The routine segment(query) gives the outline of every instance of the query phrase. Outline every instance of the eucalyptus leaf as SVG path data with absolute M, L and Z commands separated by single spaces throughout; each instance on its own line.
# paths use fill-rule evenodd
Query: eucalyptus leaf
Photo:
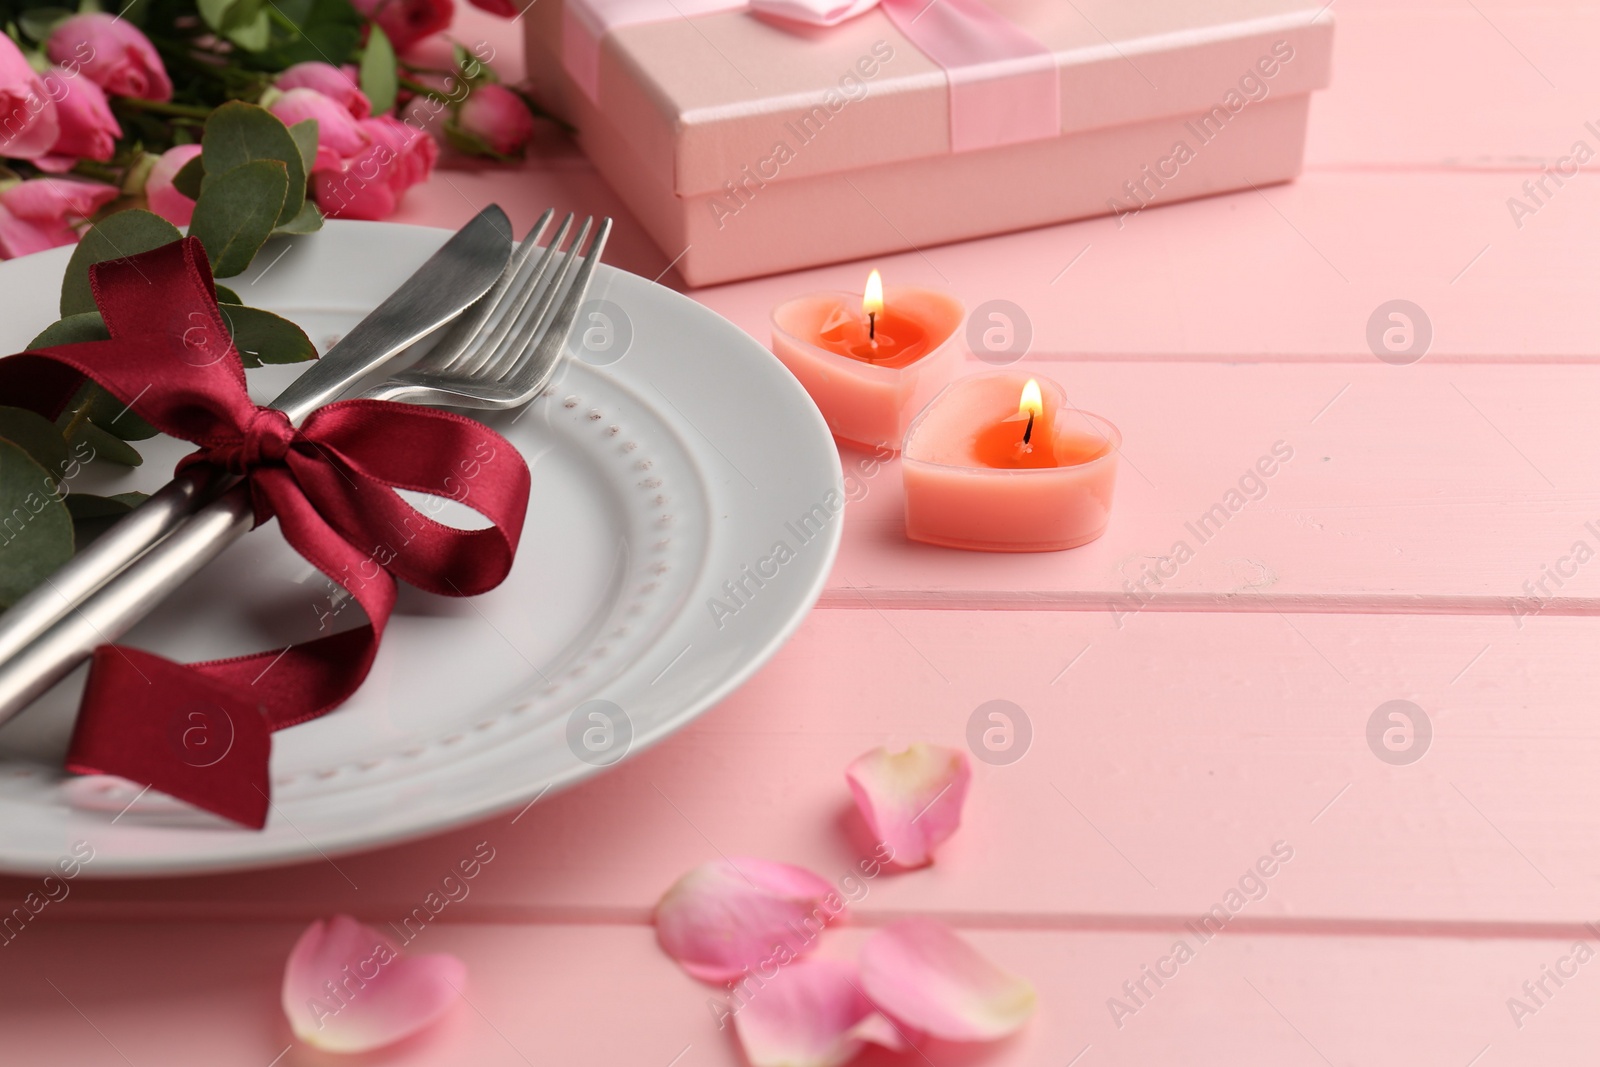
M 109 340 L 110 336 L 97 310 L 68 315 L 54 322 L 27 344 L 29 350 L 86 342 Z
M 271 24 L 262 0 L 196 0 L 196 6 L 206 24 L 232 42 L 250 51 L 259 51 L 270 44 Z
M 93 264 L 120 259 L 158 248 L 181 238 L 182 234 L 170 223 L 154 213 L 140 209 L 131 209 L 117 212 L 98 222 L 87 231 L 74 250 L 65 272 L 60 303 L 60 314 L 67 316 L 96 310 L 89 282 L 88 270 Z
M 280 225 L 274 230 L 274 234 L 301 235 L 315 232 L 323 228 L 324 216 L 315 203 L 307 199 L 299 213 L 287 223 Z
M 71 463 L 70 452 L 59 428 L 49 420 L 32 411 L 16 407 L 0 406 L 0 438 L 19 446 L 40 466 L 58 478 L 67 470 Z
M 200 194 L 205 172 L 203 155 L 196 155 L 173 176 L 173 187 L 191 200 L 197 200 Z
M 310 174 L 314 167 L 317 153 L 319 126 L 317 119 L 306 119 L 287 127 L 299 150 L 305 173 Z
M 273 5 L 283 22 L 295 28 L 292 32 L 274 31 L 274 42 L 270 47 L 249 57 L 249 61 L 265 70 L 279 71 L 301 61 L 316 60 L 338 65 L 349 60 L 358 46 L 365 21 L 348 0 L 273 0 Z
M 286 223 L 298 214 L 305 198 L 307 172 L 300 145 L 284 124 L 267 110 L 255 105 L 233 101 L 216 108 L 206 120 L 202 141 L 202 154 L 206 175 L 197 204 L 203 200 L 214 183 L 245 164 L 263 160 L 276 160 L 286 168 L 287 190 L 280 203 L 280 215 L 273 221 L 277 224 Z
M 247 51 L 258 52 L 268 47 L 271 42 L 271 22 L 270 17 L 262 4 L 242 0 L 230 10 L 224 35 L 230 41 Z
M 119 399 L 94 382 L 87 381 L 64 409 L 63 419 L 58 419 L 58 425 L 67 425 L 74 416 L 79 416 L 124 441 L 144 440 L 156 436 L 159 432 L 131 409 L 131 405 Z
M 190 233 L 202 240 L 216 277 L 233 277 L 246 269 L 275 226 L 289 191 L 289 176 L 284 163 L 277 159 L 256 159 L 219 174 L 209 169 L 201 197 L 197 202 L 190 224 Z
M 55 494 L 55 480 L 19 446 L 7 440 L 0 440 L 0 608 L 11 605 L 68 560 L 75 548 L 72 520 L 64 503 Z
M 215 285 L 218 304 L 243 305 L 244 302 L 234 290 L 219 284 Z
M 369 100 L 374 114 L 384 114 L 394 107 L 398 89 L 398 69 L 396 55 L 390 40 L 375 21 L 371 26 L 359 70 L 360 87 Z
M 60 23 L 72 17 L 75 13 L 70 9 L 58 7 L 36 7 L 20 12 L 17 17 L 17 23 L 22 32 L 36 42 L 44 43 Z
M 197 7 L 202 19 L 213 30 L 221 31 L 224 27 L 225 20 L 228 12 L 239 0 L 197 0 Z
M 316 349 L 304 331 L 293 322 L 259 308 L 231 306 L 223 309 L 235 346 L 245 367 L 302 362 L 317 358 Z
M 111 433 L 88 421 L 76 422 L 67 434 L 67 441 L 74 445 L 82 444 L 93 450 L 84 462 L 101 459 L 124 466 L 135 467 L 142 464 L 142 458 L 136 450 Z

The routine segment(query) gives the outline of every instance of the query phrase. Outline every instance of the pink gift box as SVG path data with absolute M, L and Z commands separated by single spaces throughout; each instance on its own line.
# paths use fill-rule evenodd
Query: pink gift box
M 1327 85 L 1331 66 L 1333 19 L 1317 0 L 1166 0 L 1158 5 L 1123 0 L 987 0 L 1055 56 L 1059 98 L 1059 135 L 963 150 L 952 150 L 951 76 L 875 10 L 826 29 L 766 18 L 743 9 L 690 14 L 594 31 L 587 8 L 563 9 L 578 0 L 543 0 L 524 13 L 528 65 L 536 97 L 580 129 L 580 144 L 691 285 L 701 286 L 1115 212 L 1126 221 L 1145 206 L 1293 179 L 1301 169 L 1310 93 Z M 700 0 L 703 10 L 738 0 Z

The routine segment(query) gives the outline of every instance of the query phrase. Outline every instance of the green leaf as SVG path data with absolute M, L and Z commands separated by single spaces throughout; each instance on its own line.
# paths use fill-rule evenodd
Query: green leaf
M 58 25 L 75 14 L 72 10 L 59 7 L 36 7 L 19 13 L 17 19 L 19 28 L 33 41 L 44 43 Z
M 317 152 L 319 125 L 317 119 L 306 119 L 289 127 L 289 132 L 299 150 L 304 171 L 309 175 L 313 168 Z
M 225 286 L 220 285 L 215 285 L 218 304 L 242 305 L 244 302 L 235 291 Z
M 83 493 L 73 493 L 65 499 L 66 507 L 74 521 L 119 517 L 127 513 L 147 499 L 149 494 L 138 492 L 130 492 L 109 496 L 101 496 Z
M 176 190 L 192 200 L 197 200 L 200 194 L 205 171 L 203 155 L 196 155 L 174 175 L 173 186 Z
M 287 234 L 296 235 L 313 233 L 322 228 L 324 216 L 315 203 L 308 199 L 297 216 L 286 223 L 280 225 L 274 230 L 274 234 Z
M 97 310 L 68 315 L 52 324 L 28 343 L 28 350 L 85 342 L 109 340 L 110 336 Z
M 65 427 L 77 413 L 124 441 L 137 441 L 155 436 L 159 432 L 130 409 L 128 405 L 92 382 L 86 382 L 66 405 L 58 425 Z M 29 343 L 28 348 L 33 349 L 110 339 L 98 312 L 85 312 L 63 318 L 49 326 Z
M 55 477 L 60 477 L 71 464 L 71 455 L 59 428 L 46 418 L 26 409 L 0 405 L 0 438 L 19 446 L 40 466 Z
M 257 159 L 219 174 L 209 169 L 201 197 L 197 202 L 190 224 L 190 233 L 202 240 L 216 277 L 233 277 L 246 269 L 275 226 L 289 190 L 289 177 L 283 162 L 276 159 Z
M 67 437 L 68 442 L 76 445 L 81 443 L 93 450 L 84 462 L 101 459 L 124 466 L 135 467 L 142 464 L 142 458 L 137 451 L 112 434 L 91 422 L 77 422 Z
M 293 322 L 259 308 L 229 306 L 223 310 L 235 345 L 246 367 L 300 362 L 315 359 L 317 354 L 314 346 L 303 330 Z
M 202 154 L 206 175 L 197 204 L 205 197 L 212 184 L 236 168 L 255 161 L 274 160 L 286 167 L 287 186 L 275 224 L 286 223 L 298 214 L 305 197 L 307 171 L 300 146 L 285 125 L 267 109 L 233 100 L 214 110 L 206 121 L 202 138 Z
M 281 34 L 275 30 L 273 46 L 250 57 L 252 63 L 270 71 L 279 71 L 301 61 L 317 60 L 338 65 L 349 60 L 358 46 L 365 21 L 348 0 L 275 0 L 273 5 L 283 24 L 294 27 L 294 31 Z
M 54 494 L 55 480 L 33 460 L 23 448 L 7 440 L 0 440 L 0 608 L 11 605 L 69 559 L 74 549 L 73 523 L 65 504 Z
M 371 26 L 359 70 L 360 87 L 371 103 L 373 114 L 385 114 L 394 106 L 398 89 L 398 72 L 396 55 L 391 42 L 375 21 Z
M 64 276 L 60 306 L 61 315 L 68 316 L 96 310 L 89 283 L 88 270 L 93 264 L 120 259 L 157 248 L 181 238 L 182 234 L 170 223 L 156 214 L 140 209 L 118 211 L 97 223 L 87 231 L 73 252 Z
M 269 45 L 271 38 L 271 23 L 262 0 L 197 0 L 196 6 L 206 24 L 240 47 L 250 51 L 260 51 Z

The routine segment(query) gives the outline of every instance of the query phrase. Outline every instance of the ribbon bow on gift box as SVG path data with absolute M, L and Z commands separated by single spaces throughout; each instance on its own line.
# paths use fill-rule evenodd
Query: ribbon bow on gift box
M 598 100 L 600 43 L 606 34 L 620 27 L 730 11 L 749 10 L 783 20 L 828 28 L 879 7 L 904 37 L 946 71 L 949 84 L 951 151 L 961 152 L 1060 136 L 1059 68 L 1053 52 L 1033 35 L 980 0 L 565 0 L 562 53 L 564 67 L 591 100 Z
M 137 649 L 106 644 L 95 652 L 67 760 L 68 770 L 127 777 L 253 828 L 263 827 L 269 804 L 271 732 L 319 717 L 342 703 L 360 686 L 371 666 L 396 597 L 395 576 L 434 594 L 470 596 L 498 586 L 510 570 L 529 499 L 530 473 L 518 452 L 500 435 L 462 415 L 382 401 L 352 399 L 320 408 L 297 431 L 280 411 L 255 405 L 246 392 L 243 367 L 218 304 L 205 251 L 192 236 L 144 254 L 91 267 L 93 296 L 112 339 L 37 350 L 0 360 L 0 395 L 53 418 L 88 377 L 158 429 L 201 446 L 179 464 L 210 463 L 246 478 L 258 525 L 276 515 L 287 543 L 355 599 L 369 623 L 283 649 L 186 666 Z M 457 498 L 494 524 L 472 531 L 441 525 L 405 502 L 395 489 Z M 208 734 L 201 754 L 191 743 L 196 729 Z M 325 627 L 336 611 L 307 611 Z

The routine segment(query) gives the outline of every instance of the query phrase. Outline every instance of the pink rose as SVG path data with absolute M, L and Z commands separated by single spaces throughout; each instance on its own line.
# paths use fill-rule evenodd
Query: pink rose
M 75 76 L 69 69 L 57 66 L 44 76 L 46 91 L 55 102 L 60 132 L 51 150 L 52 163 L 66 163 L 65 169 L 69 169 L 74 160 L 80 158 L 108 162 L 114 154 L 117 140 L 123 132 L 112 112 L 102 87 L 86 77 Z M 50 170 L 58 169 L 40 160 L 41 166 Z
M 353 0 L 354 6 L 364 15 L 374 20 L 382 29 L 396 50 L 403 51 L 419 40 L 448 28 L 453 18 L 454 8 L 453 0 Z
M 75 242 L 78 238 L 76 227 L 98 210 L 118 197 L 119 191 L 115 186 L 55 177 L 43 177 L 14 184 L 0 191 L 0 257 L 12 258 Z
M 45 45 L 51 61 L 73 70 L 79 70 L 112 95 L 162 102 L 172 99 L 173 86 L 153 45 L 137 28 L 127 21 L 105 13 L 75 15 L 58 25 Z
M 372 108 L 369 100 L 359 87 L 355 67 L 347 67 L 343 69 L 319 61 L 307 61 L 293 65 L 276 77 L 273 84 L 283 90 L 302 88 L 314 90 L 344 106 L 354 119 L 370 117 Z
M 318 147 L 313 169 L 337 170 L 349 159 L 363 152 L 370 143 L 370 139 L 347 108 L 314 88 L 291 88 L 269 106 L 269 111 L 288 126 L 309 119 L 318 121 Z
M 427 179 L 437 159 L 438 147 L 426 134 L 390 116 L 380 116 L 360 121 L 361 131 L 370 138 L 371 147 L 336 170 L 319 168 L 312 176 L 313 195 L 324 213 L 331 217 L 372 220 L 386 218 L 394 212 L 402 195 L 409 187 Z
M 201 146 L 197 144 L 175 146 L 161 155 L 146 178 L 145 191 L 149 209 L 179 227 L 188 226 L 196 203 L 173 186 L 173 179 L 184 166 L 201 153 Z
M 41 78 L 33 69 L 17 45 L 7 36 L 0 34 L 0 156 L 23 159 L 34 159 L 49 153 L 60 132 L 58 111 Z
M 494 153 L 504 156 L 520 155 L 534 135 L 534 120 L 528 108 L 521 98 L 501 85 L 489 83 L 474 88 L 457 110 L 456 120 L 460 129 L 483 140 Z

